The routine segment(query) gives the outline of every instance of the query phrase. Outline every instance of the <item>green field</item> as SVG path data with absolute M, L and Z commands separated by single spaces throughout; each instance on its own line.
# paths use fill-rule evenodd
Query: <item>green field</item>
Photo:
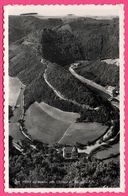
M 64 121 L 66 122 L 71 122 L 69 123 L 74 122 L 75 122 L 78 117 L 79 119 L 80 115 L 78 113 L 68 112 L 66 112 L 51 106 L 43 102 L 39 103 L 39 104 L 41 108 L 44 112 L 49 113 L 47 114 L 57 119 L 58 120 Z
M 115 163 L 120 161 L 120 156 L 118 154 L 118 156 L 104 160 L 105 161 L 103 162 L 108 164 L 110 162 L 114 162 Z
M 70 125 L 72 123 L 62 121 L 60 120 L 55 119 L 53 114 L 53 117 L 49 115 L 41 108 L 39 104 L 35 102 L 36 103 L 32 104 L 26 112 L 25 121 L 25 125 L 27 129 L 29 134 L 30 134 L 32 138 L 43 142 L 51 144 L 56 142 L 62 137 L 66 130 Z
M 12 136 L 15 141 L 26 140 L 25 136 L 23 135 L 19 129 L 19 123 L 9 123 L 9 135 Z
M 23 104 L 24 95 L 23 97 L 24 91 L 24 89 L 22 89 L 24 88 L 20 89 L 20 92 L 16 102 L 16 106 L 17 106 L 13 112 L 13 116 L 10 118 L 10 122 L 13 123 L 17 123 L 20 118 L 24 115 Z
M 120 150 L 119 149 L 119 143 L 112 145 L 110 148 L 100 151 L 97 152 L 94 156 L 99 159 L 105 159 L 112 156 L 113 155 L 114 155 L 118 154 Z
M 103 126 L 99 123 L 95 123 L 96 122 L 92 123 L 75 123 L 73 124 L 69 127 L 64 135 L 59 142 L 59 143 L 64 144 L 76 144 L 74 143 L 79 142 L 85 144 L 89 141 L 92 141 L 98 138 L 99 137 L 106 131 L 107 127 L 108 126 Z
M 9 105 L 11 106 L 15 106 L 16 102 L 20 92 L 20 87 L 21 83 L 19 79 L 17 78 L 15 78 L 9 77 Z

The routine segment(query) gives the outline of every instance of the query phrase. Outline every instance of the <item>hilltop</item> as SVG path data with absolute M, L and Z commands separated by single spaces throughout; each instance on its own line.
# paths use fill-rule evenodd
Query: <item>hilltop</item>
M 30 33 L 35 31 L 40 30 L 44 28 L 49 28 L 57 26 L 62 24 L 62 20 L 60 19 L 46 19 L 48 18 L 41 19 L 34 16 L 29 15 L 25 15 L 15 16 L 11 15 L 10 17 L 9 15 L 9 42 L 12 43 L 18 40 L 23 38 Z
M 43 101 L 53 106 L 66 111 L 78 112 L 81 114 L 85 113 L 80 104 L 83 104 L 95 107 L 102 105 L 101 99 L 85 86 L 84 86 L 71 75 L 68 70 L 69 64 L 78 61 L 76 60 L 92 59 L 113 58 L 118 57 L 118 18 L 102 20 L 98 19 L 78 17 L 70 17 L 68 22 L 68 16 L 66 21 L 59 18 L 42 18 L 42 19 L 32 16 L 9 16 L 9 40 L 10 44 L 9 51 L 9 75 L 13 77 L 17 76 L 26 86 L 24 94 L 25 96 L 25 109 L 29 108 L 30 105 L 36 101 L 39 102 Z M 63 95 L 68 99 L 72 99 L 78 103 L 77 105 L 72 102 L 60 99 L 48 85 L 44 79 L 44 73 L 47 68 L 47 72 L 48 81 Z M 103 70 L 105 75 L 109 70 L 104 68 L 102 65 L 97 67 L 97 63 L 93 64 L 95 70 L 100 70 L 102 76 Z M 110 77 L 108 77 L 107 85 L 111 85 Z M 102 84 L 106 83 L 106 78 L 102 78 Z M 41 61 L 42 57 L 47 60 L 42 63 Z M 113 70 L 111 67 L 109 71 Z M 117 72 L 112 74 L 119 74 Z M 55 66 L 52 66 L 53 62 Z
M 42 34 L 42 52 L 44 57 L 49 60 L 64 66 L 68 64 L 73 63 L 77 60 L 94 60 L 99 59 L 118 58 L 119 56 L 119 45 L 118 41 L 119 37 L 119 32 L 118 27 L 119 23 L 118 18 L 109 20 L 98 20 L 90 18 L 79 18 L 72 21 L 67 22 L 62 25 L 58 27 L 53 29 L 49 28 L 45 29 Z

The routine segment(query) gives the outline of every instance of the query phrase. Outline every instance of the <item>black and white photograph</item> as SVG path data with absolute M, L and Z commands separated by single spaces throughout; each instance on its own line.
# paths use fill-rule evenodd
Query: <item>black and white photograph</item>
M 6 187 L 11 190 L 25 190 L 29 189 L 34 190 L 63 190 L 63 192 L 70 190 L 92 190 L 100 188 L 99 190 L 111 188 L 115 190 L 123 186 L 123 166 L 124 162 L 123 151 L 123 130 L 123 80 L 123 26 L 122 7 L 118 5 L 102 6 L 86 6 L 82 5 L 66 6 L 56 6 L 6 6 L 4 11 L 5 13 L 5 63 L 4 67 L 5 73 L 5 125 L 5 168 L 5 177 Z

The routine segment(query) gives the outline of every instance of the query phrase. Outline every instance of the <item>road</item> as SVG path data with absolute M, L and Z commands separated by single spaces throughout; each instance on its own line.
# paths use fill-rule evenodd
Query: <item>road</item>
M 71 65 L 69 69 L 69 70 L 73 76 L 79 80 L 83 83 L 85 84 L 95 92 L 97 93 L 103 98 L 109 101 L 110 103 L 111 101 L 112 106 L 117 107 L 115 108 L 119 109 L 119 101 L 118 97 L 116 100 L 116 97 L 113 97 L 112 93 L 109 91 L 104 87 L 88 79 L 87 79 L 80 75 L 76 73 L 74 69 L 76 68 L 76 64 L 75 66 L 73 65 Z
M 89 106 L 90 105 L 85 104 L 81 104 L 76 101 L 72 99 L 69 99 L 66 97 L 60 92 L 56 90 L 48 80 L 47 77 L 47 72 L 46 74 L 47 69 L 46 67 L 44 74 L 44 79 L 47 84 L 53 91 L 56 95 L 57 96 L 61 99 L 69 102 L 73 103 L 73 104 L 83 108 L 84 109 L 95 110 L 99 110 L 99 107 L 94 108 Z M 41 63 L 45 62 L 43 61 L 45 60 L 41 59 Z

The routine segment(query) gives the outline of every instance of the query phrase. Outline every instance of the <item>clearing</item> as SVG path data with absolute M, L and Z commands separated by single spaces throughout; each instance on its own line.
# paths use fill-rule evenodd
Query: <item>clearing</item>
M 75 144 L 77 142 L 81 142 L 79 143 L 85 144 L 89 141 L 92 141 L 96 139 L 102 135 L 103 134 L 104 134 L 107 129 L 107 126 L 104 126 L 100 123 L 92 122 L 94 123 L 89 122 L 91 123 L 73 123 L 67 130 L 64 135 L 59 142 L 59 143 L 64 144 Z
M 26 112 L 25 119 L 25 127 L 26 127 L 28 132 L 31 136 L 34 139 L 47 143 L 51 144 L 57 142 L 63 135 L 67 129 L 69 127 L 71 123 L 62 121 L 54 118 L 54 114 L 53 117 L 49 115 L 43 110 L 37 102 L 33 103 Z

